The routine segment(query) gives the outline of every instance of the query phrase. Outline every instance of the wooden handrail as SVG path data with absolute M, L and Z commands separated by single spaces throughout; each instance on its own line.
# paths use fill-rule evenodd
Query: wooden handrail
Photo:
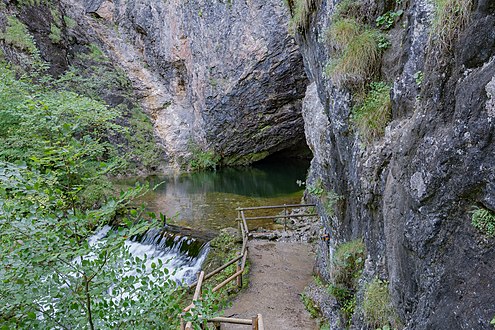
M 312 213 L 310 214 L 306 214 L 282 215 L 268 216 L 250 217 L 245 217 L 246 220 L 251 220 L 268 219 L 287 218 L 308 217 L 306 216 L 318 216 L 318 214 L 316 213 Z
M 181 329 L 187 330 L 192 329 L 192 322 L 190 321 L 184 324 L 183 315 L 195 307 L 194 302 L 200 299 L 203 282 L 216 275 L 224 270 L 231 265 L 241 260 L 241 263 L 237 265 L 237 271 L 212 289 L 213 292 L 217 291 L 236 278 L 241 277 L 245 269 L 245 265 L 247 260 L 248 249 L 247 245 L 249 234 L 249 229 L 247 225 L 247 220 L 286 218 L 308 216 L 316 216 L 317 214 L 313 213 L 309 214 L 293 215 L 287 215 L 287 208 L 306 207 L 312 207 L 316 204 L 288 204 L 284 205 L 251 207 L 241 208 L 236 209 L 239 215 L 237 219 L 238 220 L 243 242 L 241 250 L 236 258 L 232 259 L 223 265 L 206 275 L 201 271 L 197 281 L 188 286 L 190 289 L 196 285 L 195 292 L 193 296 L 193 302 L 184 309 L 181 315 Z M 221 323 L 227 323 L 252 325 L 252 329 L 264 330 L 262 314 L 258 314 L 250 320 L 233 318 L 217 317 L 207 320 L 207 322 L 212 322 L 218 325 Z M 267 209 L 285 209 L 284 215 L 272 216 L 246 217 L 243 211 L 254 210 L 265 210 Z M 243 282 L 238 280 L 238 285 Z
M 241 260 L 242 259 L 242 255 L 239 256 L 231 260 L 225 264 L 211 272 L 206 275 L 205 274 L 204 280 L 206 280 L 219 273 L 223 270 L 237 261 Z M 189 285 L 189 288 L 191 288 L 197 285 L 198 281 L 196 281 Z
M 220 317 L 216 317 L 211 319 L 207 321 L 210 322 L 217 322 L 233 324 L 237 324 L 252 325 L 252 320 L 250 319 L 242 319 L 234 318 Z
M 196 289 L 193 297 L 193 301 L 194 301 L 198 300 L 200 295 L 201 295 L 201 291 L 203 280 L 205 275 L 204 271 L 201 271 L 198 279 Z
M 235 210 L 241 211 L 252 210 L 271 209 L 280 209 L 287 208 L 306 207 L 313 207 L 317 205 L 315 204 L 288 204 L 284 205 L 266 206 L 250 207 L 238 208 Z

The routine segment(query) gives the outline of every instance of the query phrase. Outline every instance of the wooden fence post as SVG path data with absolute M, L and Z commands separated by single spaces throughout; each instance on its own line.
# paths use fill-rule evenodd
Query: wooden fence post
M 258 316 L 256 316 L 252 318 L 252 330 L 256 330 L 260 329 L 258 327 Z
M 262 316 L 261 314 L 258 314 L 258 326 L 259 330 L 264 330 L 264 325 L 263 321 Z
M 180 328 L 181 330 L 185 330 L 185 325 L 183 316 L 184 314 L 183 312 L 180 319 Z
M 236 281 L 236 283 L 238 288 L 242 288 L 242 272 L 237 276 Z M 239 260 L 236 264 L 236 271 L 237 273 L 241 271 L 241 260 Z M 239 256 L 242 254 L 239 252 L 238 251 L 237 256 Z
M 287 231 L 287 211 L 286 204 L 284 204 L 284 231 Z

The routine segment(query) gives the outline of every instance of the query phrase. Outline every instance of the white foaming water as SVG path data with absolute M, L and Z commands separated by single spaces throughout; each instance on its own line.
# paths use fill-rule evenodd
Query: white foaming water
M 193 238 L 177 236 L 172 236 L 155 229 L 151 229 L 143 235 L 139 241 L 126 240 L 125 244 L 131 254 L 142 259 L 146 256 L 146 271 L 150 272 L 152 268 L 152 264 L 159 264 L 159 259 L 169 271 L 170 278 L 178 283 L 182 283 L 189 284 L 195 281 L 197 273 L 201 270 L 201 266 L 207 256 L 209 249 L 208 243 L 204 247 Z M 93 245 L 106 236 L 111 229 L 111 226 L 104 226 L 102 229 L 89 238 L 90 245 Z M 189 256 L 188 248 L 199 249 L 196 256 L 193 251 Z M 136 275 L 136 271 L 132 271 L 132 275 Z M 151 280 L 156 280 L 149 275 L 148 275 Z

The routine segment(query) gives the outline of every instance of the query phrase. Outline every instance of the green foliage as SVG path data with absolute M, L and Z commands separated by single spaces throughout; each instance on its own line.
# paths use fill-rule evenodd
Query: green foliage
M 298 32 L 302 33 L 307 29 L 309 25 L 309 21 L 311 13 L 315 11 L 317 7 L 317 0 L 287 0 L 286 3 L 288 6 L 291 14 L 291 18 L 289 22 L 289 31 L 292 35 Z
M 346 321 L 349 322 L 355 309 L 356 303 L 355 297 L 358 281 L 361 275 L 364 266 L 365 254 L 365 247 L 363 241 L 359 239 L 338 245 L 333 256 L 331 273 L 332 277 L 332 281 L 329 287 L 329 293 L 333 295 L 337 300 L 340 306 L 341 313 Z
M 215 170 L 221 158 L 212 151 L 204 150 L 194 142 L 189 142 L 189 150 L 191 154 L 189 160 L 189 164 L 188 169 L 193 171 L 206 170 Z
M 354 18 L 336 18 L 328 30 L 327 37 L 332 50 L 332 54 L 329 62 L 326 68 L 326 74 L 333 79 L 334 83 L 341 86 L 346 85 L 358 85 L 376 75 L 381 58 L 381 52 L 384 46 L 383 40 L 383 36 L 379 30 L 370 28 L 363 25 Z
M 60 42 L 62 39 L 61 33 L 61 29 L 55 24 L 51 24 L 49 37 L 52 42 L 56 44 L 56 43 L 60 43 Z
M 49 4 L 50 2 L 50 0 L 17 0 L 17 4 L 22 7 L 23 6 L 39 6 L 43 4 Z
M 307 186 L 307 190 L 309 194 L 319 197 L 321 197 L 324 193 L 325 191 L 321 179 L 317 179 L 314 183 Z
M 307 192 L 312 195 L 318 197 L 322 203 L 325 210 L 328 215 L 333 216 L 335 212 L 335 205 L 338 201 L 342 199 L 342 196 L 338 195 L 332 190 L 326 190 L 321 179 L 317 179 L 315 182 L 307 186 Z
M 57 7 L 51 7 L 50 10 L 51 15 L 53 20 L 55 24 L 56 25 L 60 27 L 61 25 L 62 27 L 62 19 L 61 14 L 58 9 Z
M 403 14 L 403 10 L 398 10 L 396 11 L 389 11 L 384 14 L 379 16 L 376 20 L 376 26 L 384 30 L 387 30 L 391 28 L 395 22 L 395 20 Z
M 424 75 L 422 71 L 418 71 L 414 73 L 413 77 L 415 80 L 417 86 L 420 87 L 422 86 L 423 78 L 424 80 Z
M 362 10 L 363 5 L 360 1 L 356 0 L 341 0 L 343 1 L 339 2 L 336 8 L 334 15 L 334 17 L 347 18 L 357 18 L 363 15 Z
M 494 328 L 495 326 L 495 316 L 494 316 L 490 323 L 491 326 L 492 324 Z
M 364 299 L 362 305 L 364 313 L 365 322 L 371 327 L 375 328 L 396 327 L 398 322 L 397 323 L 398 317 L 392 305 L 390 295 L 388 288 L 388 282 L 375 278 L 371 282 L 367 284 L 364 295 Z
M 132 258 L 125 244 L 126 238 L 140 234 L 158 222 L 153 214 L 143 218 L 144 209 L 130 210 L 128 205 L 147 190 L 147 186 L 137 186 L 116 196 L 95 194 L 95 186 L 100 188 L 114 165 L 106 162 L 114 147 L 103 139 L 125 129 L 113 122 L 118 114 L 101 103 L 70 92 L 56 92 L 25 80 L 15 79 L 15 72 L 0 66 L 0 145 L 5 146 L 0 152 L 0 244 L 0 275 L 2 282 L 0 289 L 0 322 L 7 328 L 38 329 L 126 328 L 133 329 L 176 329 L 181 308 L 180 303 L 183 291 L 170 279 L 171 275 L 162 262 L 152 263 L 148 259 Z M 115 226 L 97 243 L 87 240 L 94 230 L 110 223 Z M 219 308 L 207 298 L 196 309 L 210 316 Z
M 383 135 L 386 126 L 391 118 L 390 86 L 382 82 L 372 83 L 371 82 L 369 91 L 362 102 L 354 107 L 352 111 L 352 121 L 358 129 L 364 141 L 369 142 L 378 137 Z
M 434 46 L 438 47 L 440 50 L 445 51 L 450 49 L 455 39 L 458 35 L 460 31 L 462 31 L 469 21 L 472 4 L 472 0 L 434 0 L 435 10 L 435 16 L 432 29 L 430 36 L 430 40 Z
M 71 178 L 77 171 L 70 165 L 65 169 L 48 171 L 38 164 L 15 165 L 3 162 L 0 180 L 0 193 L 2 200 L 0 207 L 0 227 L 2 234 L 0 244 L 4 253 L 0 258 L 0 272 L 2 279 L 0 290 L 0 314 L 5 325 L 29 329 L 70 328 L 82 329 L 86 327 L 111 328 L 164 328 L 163 324 L 172 325 L 177 323 L 174 316 L 180 312 L 179 300 L 182 295 L 174 282 L 168 280 L 168 271 L 162 264 L 146 269 L 147 259 L 132 258 L 124 243 L 127 237 L 142 233 L 150 224 L 132 216 L 132 212 L 120 221 L 127 226 L 120 226 L 118 230 L 112 231 L 96 245 L 86 239 L 95 227 L 99 228 L 124 207 L 141 189 L 124 192 L 116 199 L 110 200 L 98 209 L 86 210 L 73 206 L 73 186 L 53 184 L 64 174 Z M 164 279 L 162 281 L 150 281 L 148 276 Z
M 325 322 L 321 324 L 319 329 L 322 330 L 331 330 L 330 327 L 329 323 Z
M 492 211 L 485 208 L 476 208 L 472 213 L 472 220 L 471 222 L 474 227 L 485 235 L 489 237 L 495 237 L 495 212 Z
M 301 300 L 303 303 L 306 309 L 310 314 L 311 317 L 313 318 L 317 318 L 319 317 L 321 313 L 318 305 L 309 297 L 305 294 L 301 294 Z
M 69 145 L 74 142 L 69 140 L 65 137 L 71 136 L 78 137 L 77 142 L 83 150 L 88 149 L 95 160 L 100 161 L 106 160 L 104 155 L 110 152 L 111 146 L 99 140 L 105 137 L 125 129 L 111 122 L 119 114 L 98 102 L 71 92 L 56 92 L 31 83 L 27 80 L 16 80 L 14 72 L 4 67 L 0 67 L 0 125 L 2 133 L 0 137 L 4 146 L 10 146 L 0 151 L 0 158 L 9 161 L 27 161 L 35 157 L 42 160 L 47 154 L 52 155 L 52 150 L 62 145 Z
M 5 41 L 5 43 L 21 50 L 26 51 L 32 55 L 37 54 L 38 51 L 33 37 L 29 32 L 27 28 L 20 20 L 13 16 L 7 16 L 7 25 L 4 33 L 0 33 L 0 39 Z
M 333 216 L 335 213 L 335 204 L 339 201 L 343 199 L 343 196 L 337 194 L 332 190 L 331 190 L 327 192 L 326 191 L 323 197 L 325 210 L 328 215 Z
M 83 70 L 72 67 L 55 84 L 62 89 L 76 90 L 81 94 L 104 103 L 107 100 L 111 101 L 115 99 L 126 100 L 134 99 L 132 87 L 124 72 L 113 67 L 104 52 L 96 44 L 89 44 L 87 52 L 78 56 L 75 60 L 85 64 Z M 158 146 L 156 142 L 151 121 L 138 107 L 132 107 L 123 102 L 113 108 L 121 115 L 114 119 L 127 129 L 113 136 L 114 145 L 118 143 L 118 152 L 122 157 L 120 172 L 127 173 L 143 167 L 147 169 L 156 169 L 161 162 L 163 153 Z
M 210 250 L 203 264 L 203 270 L 207 273 L 212 271 L 223 265 L 229 261 L 237 257 L 241 247 L 240 238 L 225 231 L 221 231 L 219 235 L 210 241 Z M 217 305 L 222 306 L 226 306 L 227 302 L 235 294 L 239 292 L 239 289 L 234 281 L 232 281 L 220 290 L 218 292 L 214 299 Z M 210 289 L 221 283 L 237 271 L 236 264 L 232 264 L 226 268 L 226 269 L 205 282 L 205 288 Z M 248 261 L 247 261 L 245 266 L 243 280 L 243 285 L 241 289 L 247 288 L 249 283 L 245 275 L 249 273 L 250 265 Z
M 127 167 L 136 167 L 139 163 L 139 165 L 149 169 L 157 168 L 162 160 L 161 156 L 163 152 L 157 147 L 153 131 L 153 125 L 149 117 L 138 108 L 134 108 L 128 121 L 128 129 L 126 132 L 125 136 L 128 142 L 128 153 L 124 158 L 131 162 Z
M 72 29 L 76 27 L 77 26 L 77 22 L 75 20 L 68 16 L 64 16 L 63 18 L 64 22 L 67 27 L 67 28 Z

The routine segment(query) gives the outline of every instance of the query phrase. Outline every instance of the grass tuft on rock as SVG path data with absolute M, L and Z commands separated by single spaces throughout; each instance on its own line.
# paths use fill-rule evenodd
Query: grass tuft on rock
M 360 277 L 364 266 L 365 254 L 365 247 L 364 242 L 360 239 L 350 241 L 340 244 L 336 249 L 333 256 L 331 272 L 331 282 L 329 286 L 329 293 L 335 297 L 340 306 L 340 310 L 343 317 L 349 325 L 352 316 L 356 306 L 356 293 L 358 285 L 358 281 Z
M 303 32 L 307 29 L 309 25 L 309 21 L 311 13 L 315 11 L 317 7 L 317 0 L 286 0 L 285 2 L 289 9 L 291 16 L 289 23 L 289 32 L 293 35 L 297 32 Z
M 385 129 L 391 118 L 391 109 L 390 86 L 382 82 L 371 83 L 369 92 L 365 96 L 364 100 L 353 108 L 351 120 L 360 132 L 363 141 L 368 143 L 383 135 Z
M 434 0 L 435 12 L 432 29 L 430 36 L 430 41 L 433 45 L 438 47 L 442 51 L 449 50 L 452 46 L 453 43 L 459 32 L 463 30 L 469 21 L 472 4 L 472 0 Z
M 388 327 L 397 328 L 398 326 L 398 317 L 393 307 L 388 287 L 388 282 L 375 278 L 367 284 L 364 294 L 364 299 L 362 304 L 365 321 L 369 326 L 375 329 Z
M 373 77 L 377 74 L 381 58 L 382 51 L 380 46 L 383 37 L 380 31 L 363 25 L 353 18 L 338 18 L 332 24 L 327 34 L 327 39 L 332 50 L 332 55 L 326 68 L 326 73 L 333 81 L 337 86 L 352 85 L 359 85 Z

